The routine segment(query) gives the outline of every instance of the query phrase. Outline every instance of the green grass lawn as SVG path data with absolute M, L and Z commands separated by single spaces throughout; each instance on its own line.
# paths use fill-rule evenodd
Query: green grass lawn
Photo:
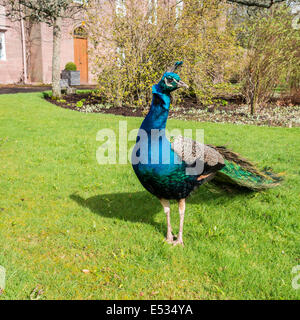
M 33 289 L 42 290 L 38 298 L 45 299 L 300 299 L 300 290 L 292 289 L 292 279 L 297 275 L 290 273 L 293 267 L 300 264 L 300 179 L 300 153 L 299 148 L 300 128 L 274 128 L 190 122 L 171 120 L 167 123 L 169 128 L 205 128 L 205 142 L 215 144 L 228 144 L 230 148 L 259 163 L 261 167 L 270 166 L 277 172 L 286 172 L 286 179 L 281 187 L 260 193 L 236 194 L 223 191 L 217 192 L 206 186 L 199 189 L 188 200 L 184 232 L 185 247 L 172 247 L 164 242 L 166 227 L 165 216 L 158 200 L 144 190 L 133 173 L 130 165 L 112 165 L 100 166 L 96 160 L 96 150 L 102 143 L 95 141 L 98 130 L 105 128 L 118 129 L 119 121 L 126 118 L 110 115 L 84 114 L 59 108 L 43 100 L 41 93 L 0 95 L 0 265 L 6 268 L 6 288 L 0 299 L 28 299 L 36 296 Z M 177 204 L 173 203 L 171 208 L 174 231 L 178 231 L 178 213 Z M 128 118 L 128 130 L 139 127 L 142 118 Z M 83 273 L 84 268 L 91 272 Z

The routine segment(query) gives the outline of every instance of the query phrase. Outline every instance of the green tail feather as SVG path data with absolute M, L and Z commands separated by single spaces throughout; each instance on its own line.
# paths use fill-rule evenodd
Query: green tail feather
M 270 168 L 266 168 L 261 171 L 254 166 L 251 162 L 241 157 L 236 153 L 229 150 L 224 147 L 213 147 L 220 153 L 221 153 L 225 160 L 225 167 L 219 171 L 213 181 L 218 184 L 229 184 L 234 185 L 245 188 L 255 191 L 259 191 L 275 187 L 279 185 L 283 179 L 280 175 L 273 173 Z

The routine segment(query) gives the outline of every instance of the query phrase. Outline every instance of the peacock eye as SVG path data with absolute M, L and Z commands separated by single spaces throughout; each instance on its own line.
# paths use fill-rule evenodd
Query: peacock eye
M 173 81 L 173 79 L 169 77 L 167 77 L 167 80 L 170 85 Z

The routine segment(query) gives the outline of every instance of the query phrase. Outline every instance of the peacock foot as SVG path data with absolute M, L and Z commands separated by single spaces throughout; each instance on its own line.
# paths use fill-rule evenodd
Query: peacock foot
M 173 244 L 174 240 L 174 238 L 172 234 L 168 234 L 165 240 L 167 243 L 172 244 Z
M 184 244 L 182 239 L 178 239 L 175 241 L 173 241 L 173 246 L 182 245 L 180 246 L 184 247 Z

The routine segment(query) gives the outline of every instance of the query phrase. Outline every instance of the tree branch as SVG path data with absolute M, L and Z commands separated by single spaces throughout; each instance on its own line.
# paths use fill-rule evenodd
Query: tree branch
M 284 0 L 264 0 L 264 2 L 263 3 L 258 0 L 227 0 L 227 2 L 234 3 L 235 3 L 246 6 L 251 7 L 269 8 L 270 8 L 276 3 L 280 3 L 286 1 Z

